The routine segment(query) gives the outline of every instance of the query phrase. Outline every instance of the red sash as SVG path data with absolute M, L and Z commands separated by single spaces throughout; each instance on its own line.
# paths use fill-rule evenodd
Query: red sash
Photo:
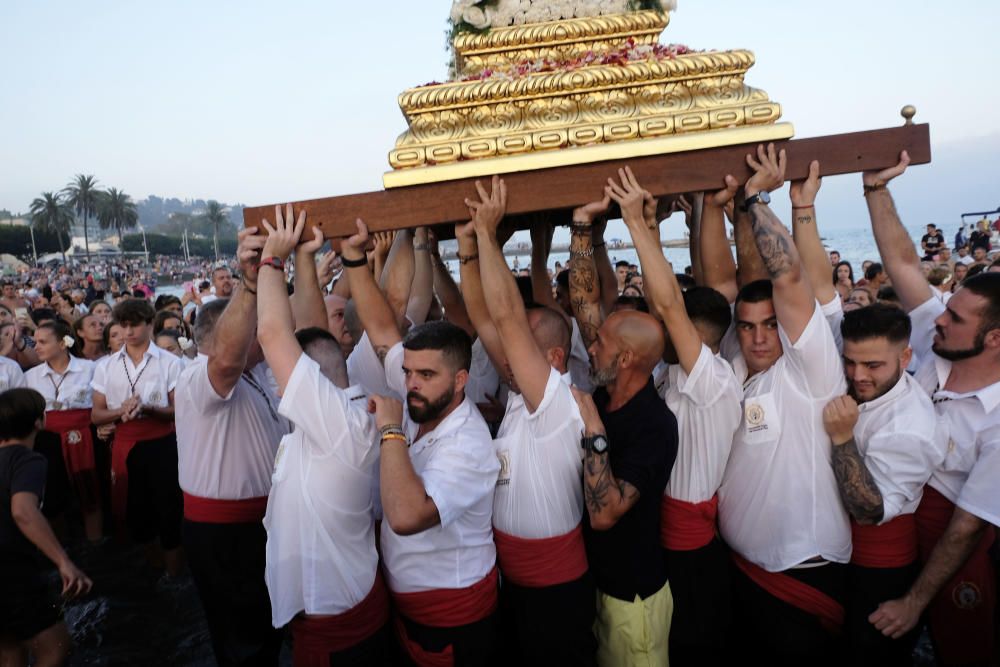
M 852 551 L 851 564 L 869 568 L 896 568 L 908 566 L 917 559 L 917 542 L 916 521 L 913 514 L 903 514 L 882 525 L 860 525 L 851 518 L 852 540 Z
M 711 542 L 715 536 L 718 507 L 718 496 L 713 496 L 710 500 L 698 503 L 692 503 L 679 500 L 663 495 L 661 505 L 660 537 L 662 547 L 675 551 L 691 551 L 702 548 Z
M 194 522 L 220 524 L 241 523 L 254 523 L 262 521 L 266 512 L 268 496 L 240 499 L 215 499 L 196 496 L 184 492 L 184 518 Z
M 377 571 L 375 581 L 369 594 L 353 608 L 337 615 L 317 616 L 297 615 L 290 623 L 293 640 L 293 664 L 297 667 L 329 667 L 331 654 L 351 648 L 370 638 L 386 624 L 389 614 L 389 603 L 388 592 L 380 571 Z
M 143 418 L 118 424 L 116 429 L 112 446 L 111 466 L 112 498 L 112 513 L 117 520 L 124 521 L 126 514 L 128 480 L 127 459 L 135 445 L 139 442 L 161 438 L 174 432 L 174 422 L 161 421 L 149 418 Z
M 70 410 L 54 410 L 46 412 L 45 426 L 47 430 L 59 434 L 61 441 L 61 449 L 67 473 L 71 484 L 84 512 L 92 512 L 98 509 L 100 504 L 93 438 L 91 430 L 91 410 L 85 408 Z
M 845 611 L 841 604 L 821 591 L 780 572 L 776 573 L 769 572 L 745 559 L 734 551 L 731 554 L 735 564 L 753 581 L 771 595 L 805 612 L 818 617 L 820 624 L 829 632 L 839 634 L 844 623 Z
M 509 535 L 494 528 L 494 537 L 497 548 L 499 565 L 504 577 L 519 586 L 533 588 L 543 588 L 573 581 L 581 577 L 587 571 L 588 567 L 581 525 L 566 534 L 552 538 L 528 539 Z
M 995 538 L 995 527 L 987 526 L 982 538 L 962 567 L 942 588 L 928 606 L 927 613 L 931 634 L 939 661 L 943 664 L 988 664 L 994 655 L 994 618 L 996 606 L 996 582 L 993 565 L 988 552 Z M 950 522 L 956 506 L 935 489 L 927 484 L 915 515 L 921 563 L 925 563 Z
M 462 626 L 479 621 L 494 613 L 498 605 L 498 571 L 495 566 L 484 579 L 465 589 L 441 589 L 411 593 L 393 593 L 392 597 L 400 614 L 422 625 L 446 628 Z M 453 647 L 449 644 L 444 651 L 437 653 L 428 652 L 420 644 L 409 639 L 403 621 L 397 617 L 395 625 L 402 645 L 413 662 L 419 667 L 450 667 L 453 663 Z

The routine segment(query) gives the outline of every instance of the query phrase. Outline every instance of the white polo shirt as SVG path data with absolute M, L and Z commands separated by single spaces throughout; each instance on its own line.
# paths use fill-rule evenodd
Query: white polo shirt
M 71 356 L 66 371 L 62 374 L 55 372 L 47 362 L 28 370 L 24 377 L 26 387 L 36 390 L 46 399 L 46 410 L 92 409 L 92 391 L 91 384 L 94 374 L 95 362 Z
M 6 390 L 25 386 L 25 376 L 19 364 L 11 359 L 0 356 L 0 393 Z
M 654 373 L 654 382 L 658 393 L 677 418 L 679 437 L 678 453 L 664 493 L 672 498 L 691 503 L 707 502 L 713 497 L 721 484 L 732 445 L 735 432 L 741 421 L 743 391 L 729 363 L 702 343 L 700 354 L 689 377 L 679 364 L 661 364 Z
M 533 413 L 529 412 L 522 395 L 511 392 L 507 404 L 506 412 L 494 444 L 500 468 L 493 505 L 493 524 L 500 531 L 520 538 L 537 539 L 566 535 L 580 524 L 583 510 L 582 470 L 584 452 L 581 446 L 583 422 L 570 387 L 570 376 L 551 369 L 542 400 Z
M 105 395 L 108 409 L 116 409 L 134 394 L 139 395 L 142 404 L 154 407 L 169 407 L 169 392 L 175 389 L 182 367 L 180 361 L 176 356 L 161 349 L 151 342 L 137 367 L 132 361 L 123 345 L 119 352 L 111 354 L 95 366 L 91 389 Z
M 390 388 L 386 381 L 386 372 L 374 349 L 366 331 L 361 337 L 346 360 L 347 369 L 350 383 L 360 385 L 367 394 L 391 397 L 401 401 L 405 396 L 405 392 L 401 395 L 396 395 Z
M 270 490 L 273 462 L 281 440 L 290 430 L 289 422 L 278 414 L 278 401 L 268 380 L 268 366 L 262 362 L 242 376 L 226 396 L 220 396 L 212 385 L 208 373 L 208 355 L 201 354 L 180 374 L 175 395 L 175 413 L 180 488 L 189 494 L 205 498 L 235 500 L 267 496 Z
M 812 317 L 794 346 L 779 323 L 778 330 L 784 352 L 770 369 L 749 378 L 746 364 L 741 355 L 733 363 L 737 378 L 744 384 L 743 419 L 737 432 L 719 493 L 719 516 L 721 533 L 728 544 L 745 558 L 771 572 L 782 571 L 819 555 L 833 562 L 848 563 L 851 553 L 851 532 L 831 465 L 831 442 L 823 427 L 822 410 L 832 398 L 844 394 L 846 388 L 841 358 L 819 304 L 815 303 Z
M 298 613 L 329 615 L 344 613 L 364 600 L 373 586 L 378 566 L 371 491 L 372 477 L 378 473 L 378 433 L 372 416 L 367 412 L 367 397 L 357 385 L 343 391 L 323 376 L 317 363 L 302 353 L 290 377 L 279 407 L 280 414 L 293 422 L 296 428 L 282 439 L 275 462 L 264 525 L 267 531 L 265 578 L 270 595 L 273 627 L 283 627 Z
M 415 441 L 419 425 L 411 421 L 406 410 L 403 427 L 413 442 L 408 452 L 415 471 L 421 479 L 428 496 L 434 500 L 441 520 L 439 524 L 415 535 L 403 536 L 395 534 L 386 520 L 381 523 L 381 546 L 389 586 L 393 592 L 413 592 L 440 589 L 466 588 L 483 579 L 495 566 L 496 552 L 492 534 L 493 497 L 500 466 L 495 454 L 489 430 L 476 406 L 467 398 L 433 430 Z M 397 343 L 387 355 L 385 365 L 387 383 L 397 395 L 406 395 L 405 381 L 402 368 L 404 353 L 402 343 Z
M 946 306 L 934 296 L 910 313 L 912 325 L 911 346 L 921 352 L 922 363 L 915 377 L 920 386 L 932 397 L 938 422 L 943 426 L 948 449 L 943 464 L 932 476 L 929 484 L 962 509 L 995 525 L 1000 525 L 1000 494 L 997 481 L 1000 475 L 1000 381 L 976 391 L 961 394 L 943 389 L 951 373 L 952 363 L 932 352 L 934 321 L 944 310 Z
M 947 449 L 947 439 L 938 424 L 931 401 L 912 377 L 904 372 L 895 386 L 884 395 L 859 405 L 859 418 L 854 430 L 855 442 L 882 496 L 884 512 L 881 523 L 885 523 L 900 515 L 914 513 L 921 499 L 923 487 L 931 476 L 943 463 Z

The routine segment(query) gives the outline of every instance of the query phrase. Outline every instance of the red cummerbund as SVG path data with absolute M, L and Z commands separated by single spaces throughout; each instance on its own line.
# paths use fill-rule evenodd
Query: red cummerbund
M 141 418 L 118 424 L 115 431 L 112 447 L 111 467 L 112 495 L 112 513 L 120 521 L 124 521 L 127 502 L 128 469 L 126 463 L 129 455 L 137 443 L 166 437 L 174 432 L 174 421 L 162 421 L 150 418 Z
M 668 550 L 679 551 L 692 551 L 706 546 L 714 539 L 716 531 L 716 520 L 718 512 L 718 497 L 714 496 L 708 501 L 693 503 L 679 500 L 663 495 L 661 503 L 661 518 L 660 525 L 661 545 Z
M 99 486 L 96 468 L 94 445 L 91 427 L 91 408 L 68 410 L 54 410 L 46 412 L 45 429 L 58 434 L 61 441 L 61 449 L 66 470 L 71 484 L 84 512 L 95 512 L 100 506 Z
M 340 614 L 323 616 L 308 616 L 300 613 L 290 623 L 293 640 L 293 664 L 297 667 L 329 667 L 331 654 L 351 648 L 370 638 L 387 623 L 389 615 L 389 604 L 388 593 L 381 572 L 377 571 L 374 585 L 365 599 L 349 610 Z
M 731 554 L 734 562 L 740 570 L 759 586 L 773 596 L 809 614 L 816 616 L 825 629 L 833 633 L 839 634 L 844 623 L 845 611 L 841 604 L 821 591 L 780 572 L 770 572 L 748 561 L 734 551 Z
M 883 525 L 861 525 L 851 519 L 852 537 L 852 549 L 851 564 L 869 568 L 895 568 L 908 566 L 917 559 L 917 539 L 915 518 L 912 513 L 900 515 Z
M 509 535 L 494 528 L 494 536 L 497 549 L 499 565 L 504 577 L 516 585 L 531 588 L 541 588 L 569 582 L 578 579 L 587 571 L 588 567 L 581 525 L 566 534 L 552 538 L 529 539 Z
M 485 618 L 496 610 L 498 603 L 498 571 L 495 566 L 483 579 L 469 587 L 462 589 L 438 589 L 426 591 L 406 593 L 393 593 L 392 596 L 397 608 L 402 615 L 420 624 L 435 627 L 456 627 L 473 623 Z
M 262 521 L 266 512 L 268 496 L 243 499 L 215 499 L 196 496 L 184 492 L 184 518 L 192 522 L 223 524 L 238 523 L 254 523 Z

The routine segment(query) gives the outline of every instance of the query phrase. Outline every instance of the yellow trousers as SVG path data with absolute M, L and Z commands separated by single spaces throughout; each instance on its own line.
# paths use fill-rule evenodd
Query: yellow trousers
M 665 667 L 669 665 L 669 637 L 673 606 L 672 595 L 668 582 L 657 592 L 644 600 L 637 596 L 633 602 L 627 602 L 607 595 L 598 590 L 594 632 L 598 643 L 597 662 L 600 667 Z

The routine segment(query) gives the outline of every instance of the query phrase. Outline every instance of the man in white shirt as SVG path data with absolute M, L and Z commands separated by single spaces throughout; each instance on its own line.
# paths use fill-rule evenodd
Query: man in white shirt
M 397 626 L 404 649 L 418 665 L 439 664 L 450 658 L 455 665 L 487 665 L 493 658 L 498 579 L 491 523 L 493 495 L 500 466 L 494 454 L 488 427 L 474 404 L 463 395 L 471 358 L 471 341 L 464 329 L 445 322 L 431 322 L 412 328 L 402 341 L 394 314 L 369 271 L 364 249 L 368 239 L 367 229 L 359 219 L 358 233 L 344 241 L 342 262 L 349 274 L 352 296 L 376 356 L 383 361 L 388 388 L 406 399 L 405 420 L 402 405 L 393 398 L 375 397 L 370 405 L 382 434 L 380 465 L 380 498 L 382 506 L 381 547 L 389 586 L 401 618 Z
M 506 208 L 506 185 L 495 177 L 491 194 L 477 203 L 473 221 L 456 227 L 460 255 L 480 259 L 461 263 L 461 283 L 466 305 L 480 338 L 500 367 L 508 369 L 507 381 L 511 387 L 504 416 L 494 443 L 501 468 L 494 497 L 493 523 L 499 563 L 504 582 L 501 592 L 501 623 L 514 640 L 504 647 L 506 662 L 533 665 L 572 664 L 595 665 L 596 641 L 593 634 L 595 587 L 589 574 L 581 524 L 583 512 L 581 432 L 583 428 L 567 371 L 571 333 L 563 315 L 545 306 L 526 311 L 516 283 L 508 268 L 496 233 Z
M 891 639 L 878 632 L 867 619 L 882 601 L 904 595 L 917 576 L 917 534 L 914 513 L 921 499 L 925 483 L 945 459 L 946 441 L 937 428 L 933 405 L 926 394 L 905 370 L 913 355 L 908 343 L 911 331 L 909 316 L 893 305 L 875 304 L 845 314 L 842 321 L 843 357 L 849 394 L 833 399 L 824 410 L 824 425 L 833 443 L 832 462 L 842 498 L 851 518 L 853 555 L 848 570 L 845 633 L 847 660 L 851 665 L 910 665 L 918 634 L 915 630 L 900 639 Z
M 278 412 L 295 422 L 295 430 L 283 438 L 275 462 L 265 524 L 268 533 L 266 579 L 271 600 L 272 622 L 277 629 L 291 622 L 295 665 L 384 665 L 388 652 L 388 594 L 378 568 L 374 529 L 372 485 L 378 459 L 377 435 L 364 393 L 357 386 L 348 388 L 346 367 L 339 343 L 325 328 L 311 327 L 294 332 L 293 315 L 281 266 L 301 236 L 306 217 L 303 212 L 295 222 L 289 213 L 284 219 L 279 215 L 264 247 L 259 278 L 258 337 L 282 397 Z M 294 310 L 301 321 L 306 308 L 323 313 L 323 299 L 314 276 L 298 276 Z M 312 255 L 323 242 L 321 231 L 316 238 L 299 246 L 299 271 L 313 265 Z
M 180 484 L 184 494 L 184 542 L 192 572 L 207 619 L 215 656 L 220 665 L 242 664 L 251 655 L 257 664 L 276 664 L 282 635 L 272 629 L 269 601 L 263 578 L 266 534 L 262 526 L 270 484 L 270 472 L 279 441 L 290 430 L 287 421 L 280 417 L 253 327 L 257 311 L 255 262 L 265 237 L 243 229 L 238 250 L 245 275 L 230 298 L 218 298 L 200 307 L 194 332 L 200 355 L 183 371 L 178 382 L 177 427 Z
M 733 362 L 737 377 L 744 385 L 744 417 L 734 442 L 719 493 L 720 532 L 734 552 L 734 598 L 740 646 L 749 649 L 751 658 L 764 663 L 827 664 L 836 658 L 836 635 L 843 620 L 844 565 L 850 558 L 850 530 L 830 463 L 830 441 L 823 429 L 822 409 L 830 399 L 844 392 L 843 370 L 830 327 L 824 318 L 791 236 L 767 205 L 767 191 L 780 187 L 784 180 L 785 154 L 762 146 L 747 160 L 755 173 L 744 187 L 746 199 L 736 202 L 742 213 L 748 213 L 756 245 L 770 278 L 744 285 L 736 299 L 735 318 L 741 353 Z
M 937 659 L 942 664 L 986 664 L 995 658 L 995 633 L 996 579 L 989 552 L 1000 517 L 1000 498 L 996 484 L 1000 468 L 1000 275 L 984 274 L 965 280 L 946 305 L 934 296 L 922 272 L 913 244 L 900 220 L 886 185 L 905 171 L 910 159 L 904 150 L 897 165 L 880 172 L 865 172 L 863 181 L 876 242 L 903 307 L 908 310 L 913 326 L 911 344 L 921 363 L 914 378 L 933 400 L 938 422 L 945 431 L 948 444 L 944 464 L 931 476 L 916 514 L 922 572 L 904 596 L 882 603 L 869 620 L 884 634 L 897 639 L 916 626 L 925 608 Z

